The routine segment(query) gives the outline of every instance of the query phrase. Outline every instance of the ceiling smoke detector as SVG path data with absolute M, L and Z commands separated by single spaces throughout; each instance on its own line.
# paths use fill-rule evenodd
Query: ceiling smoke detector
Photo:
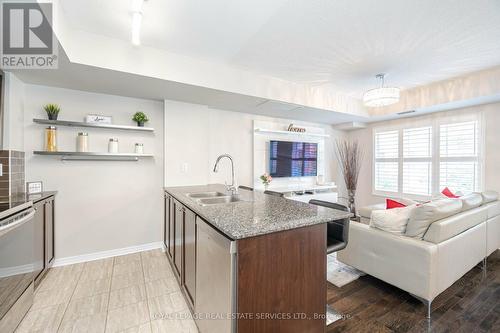
M 365 92 L 363 99 L 365 106 L 370 107 L 379 107 L 386 106 L 397 103 L 400 98 L 400 89 L 396 87 L 386 87 L 384 82 L 385 74 L 381 73 L 376 75 L 376 77 L 380 82 L 380 87 L 378 88 L 372 89 Z

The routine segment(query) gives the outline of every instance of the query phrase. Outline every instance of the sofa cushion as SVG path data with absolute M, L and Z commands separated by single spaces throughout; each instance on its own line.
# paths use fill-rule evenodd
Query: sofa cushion
M 382 204 L 377 204 L 361 207 L 358 210 L 358 212 L 361 217 L 368 218 L 368 219 L 371 218 L 372 211 L 377 210 L 385 210 L 386 208 L 386 204 L 384 203 L 380 203 Z
M 488 203 L 485 205 L 483 205 L 487 210 L 488 219 L 490 219 L 500 215 L 500 201 L 495 201 L 493 202 Z
M 461 197 L 456 200 L 461 200 L 462 202 L 462 211 L 466 211 L 475 208 L 480 207 L 483 202 L 483 198 L 481 194 L 479 193 L 471 193 Z
M 402 203 L 398 201 L 387 198 L 386 201 L 386 209 L 390 209 L 399 208 L 407 207 L 407 205 Z
M 440 199 L 416 206 L 412 211 L 406 229 L 405 235 L 411 237 L 422 238 L 431 223 L 461 212 L 462 206 L 462 201 L 455 199 Z
M 486 191 L 481 193 L 483 200 L 483 204 L 484 204 L 496 201 L 498 200 L 498 192 L 494 191 Z
M 374 210 L 371 215 L 370 226 L 384 231 L 399 235 L 404 235 L 406 228 L 411 212 L 416 206 L 412 204 L 412 206 L 403 207 L 384 210 Z
M 437 244 L 447 240 L 487 220 L 487 207 L 481 207 L 476 209 L 465 211 L 438 221 L 431 223 L 423 238 L 425 240 Z

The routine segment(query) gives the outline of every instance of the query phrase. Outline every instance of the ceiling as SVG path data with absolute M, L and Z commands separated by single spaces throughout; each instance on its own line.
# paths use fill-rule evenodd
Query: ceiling
M 147 0 L 143 7 L 142 44 L 179 54 L 225 64 L 294 82 L 331 86 L 340 92 L 359 98 L 364 91 L 376 85 L 374 75 L 381 72 L 387 73 L 387 83 L 406 89 L 500 65 L 500 0 L 416 0 L 412 1 L 390 0 L 222 0 L 200 1 L 174 0 Z M 61 4 L 65 15 L 73 28 L 122 40 L 130 41 L 132 0 L 63 0 Z

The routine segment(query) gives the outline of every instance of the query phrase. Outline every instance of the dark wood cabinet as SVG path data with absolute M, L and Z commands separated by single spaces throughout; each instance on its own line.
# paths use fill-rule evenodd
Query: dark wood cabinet
M 173 270 L 176 275 L 191 308 L 194 308 L 195 299 L 196 279 L 196 214 L 171 196 L 171 195 L 165 192 L 165 202 L 164 233 L 163 238 L 165 243 L 167 256 L 170 260 Z
M 54 221 L 54 198 L 50 198 L 46 200 L 45 207 L 45 265 L 47 268 L 52 266 L 55 258 L 54 247 Z
M 45 264 L 45 216 L 44 201 L 35 203 L 33 207 L 35 211 L 34 220 L 34 260 L 35 268 L 34 272 L 35 282 L 37 286 L 42 277 L 42 273 L 44 272 Z
M 35 210 L 34 222 L 35 226 L 34 241 L 35 269 L 35 288 L 39 285 L 45 274 L 53 264 L 55 259 L 55 203 L 54 196 L 51 196 L 42 200 L 34 202 L 33 206 Z
M 163 228 L 164 232 L 163 242 L 165 246 L 167 256 L 168 256 L 172 262 L 174 258 L 175 244 L 175 206 L 173 198 L 168 194 L 166 192 L 164 199 L 164 224 Z
M 174 200 L 174 208 L 175 212 L 174 219 L 174 245 L 173 264 L 178 278 L 182 282 L 183 262 L 183 237 L 184 229 L 183 231 L 184 221 L 184 206 L 178 202 Z
M 175 210 L 173 197 L 169 196 L 169 210 L 168 225 L 169 223 L 168 230 L 169 228 L 168 243 L 169 243 L 168 254 L 173 261 L 174 251 L 175 228 Z
M 183 286 L 192 306 L 194 306 L 195 295 L 196 279 L 196 215 L 188 209 L 185 209 L 184 214 L 184 236 L 183 243 L 184 263 Z

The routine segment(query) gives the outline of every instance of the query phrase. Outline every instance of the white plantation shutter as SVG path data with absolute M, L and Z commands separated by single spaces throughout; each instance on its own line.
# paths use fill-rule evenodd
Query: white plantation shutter
M 375 140 L 375 150 L 374 157 L 375 155 L 374 178 L 374 187 L 376 191 L 391 192 L 398 192 L 398 179 L 399 175 L 398 170 L 399 142 L 399 132 L 397 131 L 388 131 L 375 133 L 374 142 Z
M 479 171 L 479 144 L 478 121 L 465 122 L 440 125 L 439 132 L 440 143 L 439 150 L 440 154 L 439 159 L 439 187 L 440 192 L 444 187 L 449 187 L 453 192 L 460 191 L 465 194 L 480 190 Z
M 379 132 L 375 134 L 375 156 L 377 159 L 398 158 L 399 151 L 398 144 L 399 146 L 398 137 L 398 131 L 388 131 L 386 132 Z
M 463 157 L 468 156 L 473 157 L 477 156 L 478 143 L 477 136 L 477 121 L 470 122 L 458 123 L 442 125 L 440 127 L 440 157 Z
M 454 192 L 460 191 L 464 194 L 481 190 L 482 159 L 481 146 L 482 135 L 480 129 L 481 112 L 476 114 L 454 115 L 450 117 L 436 117 L 427 121 L 420 121 L 420 127 L 416 127 L 387 130 L 376 129 L 374 133 L 374 148 L 373 191 L 375 195 L 406 196 L 423 200 L 441 192 L 444 187 L 448 187 Z
M 375 188 L 377 191 L 398 192 L 398 162 L 376 162 L 375 167 Z
M 428 196 L 432 195 L 432 126 L 426 127 L 403 129 L 403 194 L 410 194 Z

